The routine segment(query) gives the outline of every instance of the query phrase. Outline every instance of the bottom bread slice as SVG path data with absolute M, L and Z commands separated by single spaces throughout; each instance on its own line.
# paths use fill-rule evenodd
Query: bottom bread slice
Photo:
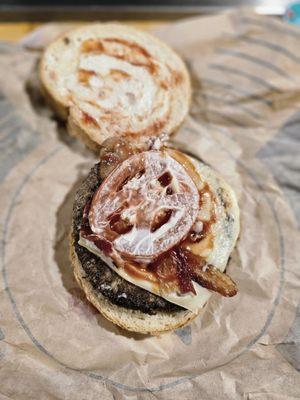
M 103 316 L 120 327 L 127 330 L 144 334 L 148 334 L 155 335 L 182 327 L 186 325 L 194 319 L 198 314 L 187 310 L 172 312 L 167 312 L 159 311 L 154 315 L 147 314 L 138 310 L 132 310 L 113 304 L 108 300 L 99 292 L 95 290 L 87 279 L 85 279 L 86 275 L 79 260 L 75 251 L 73 234 L 71 232 L 70 239 L 70 256 L 74 274 L 78 283 L 85 293 L 87 298 L 98 310 Z

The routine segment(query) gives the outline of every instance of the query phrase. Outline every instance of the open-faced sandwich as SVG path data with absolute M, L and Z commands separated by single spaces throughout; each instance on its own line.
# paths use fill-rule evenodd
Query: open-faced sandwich
M 73 220 L 71 236 L 71 258 L 76 278 L 88 298 L 104 316 L 119 326 L 132 331 L 154 334 L 183 326 L 196 317 L 213 293 L 227 297 L 234 296 L 237 292 L 236 283 L 224 272 L 239 233 L 239 210 L 234 193 L 221 177 L 207 165 L 173 148 L 153 146 L 147 149 L 142 146 L 129 145 L 127 140 L 110 138 L 104 143 L 100 155 L 100 162 L 94 166 L 76 194 L 73 212 Z
M 68 121 L 68 131 L 82 140 L 91 148 L 101 150 L 99 163 L 95 165 L 77 192 L 74 205 L 71 238 L 71 258 L 75 276 L 87 297 L 104 316 L 121 327 L 136 332 L 154 334 L 180 327 L 194 319 L 214 292 L 229 298 L 237 293 L 236 285 L 224 271 L 239 233 L 239 211 L 234 194 L 230 188 L 212 169 L 201 162 L 174 149 L 159 145 L 162 134 L 171 135 L 182 122 L 188 112 L 191 91 L 189 75 L 183 62 L 174 51 L 151 35 L 117 24 L 91 24 L 71 31 L 63 35 L 47 47 L 42 58 L 40 71 L 42 87 L 48 101 L 62 118 Z
M 97 150 L 104 140 L 109 137 L 124 135 L 131 138 L 140 137 L 158 136 L 163 132 L 173 133 L 182 122 L 188 112 L 191 90 L 188 72 L 181 58 L 165 44 L 151 35 L 126 26 L 115 24 L 101 24 L 97 23 L 84 26 L 66 33 L 49 45 L 46 49 L 41 60 L 40 73 L 42 88 L 49 103 L 60 117 L 67 121 L 69 133 L 80 138 L 91 148 Z

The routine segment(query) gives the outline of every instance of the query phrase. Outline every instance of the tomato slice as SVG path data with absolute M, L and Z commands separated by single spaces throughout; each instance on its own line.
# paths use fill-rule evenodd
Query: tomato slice
M 89 220 L 92 231 L 104 239 L 110 241 L 116 250 L 127 257 L 131 257 L 138 260 L 151 260 L 175 246 L 188 234 L 197 217 L 199 210 L 199 194 L 195 184 L 181 164 L 164 151 L 146 151 L 132 156 L 117 166 L 98 188 L 92 200 L 89 216 Z

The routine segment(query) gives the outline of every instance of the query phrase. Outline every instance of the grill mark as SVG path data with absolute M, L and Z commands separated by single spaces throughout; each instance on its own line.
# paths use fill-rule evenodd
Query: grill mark
M 149 70 L 150 74 L 155 76 L 158 69 L 158 66 L 150 53 L 137 43 L 117 38 L 104 38 L 100 39 L 88 39 L 81 44 L 81 51 L 84 53 L 104 53 L 118 59 L 124 60 L 132 65 L 141 66 Z M 149 136 L 155 135 L 162 130 L 169 120 L 171 110 L 169 108 L 163 117 L 152 122 L 150 126 L 146 126 L 142 131 L 130 132 L 130 123 L 123 132 L 123 128 L 116 128 L 116 132 L 122 132 L 127 138 L 146 135 Z M 102 110 L 101 120 L 108 121 L 113 125 L 118 127 L 120 119 L 123 118 L 123 114 L 116 109 L 104 111 L 105 109 L 93 101 L 85 100 L 85 102 L 90 104 L 96 108 Z M 123 78 L 125 79 L 131 76 L 125 72 L 117 69 L 112 69 L 109 74 L 116 80 Z M 115 43 L 124 46 L 124 47 L 137 53 L 133 53 L 123 54 L 116 49 L 107 47 L 108 43 Z M 184 77 L 179 71 L 170 70 L 171 77 L 175 84 L 179 85 Z M 83 112 L 82 117 L 83 121 L 98 128 L 98 123 L 94 118 L 90 117 L 87 113 Z M 84 83 L 88 83 L 89 77 L 98 74 L 88 71 L 80 70 L 81 74 L 80 79 Z M 158 82 L 156 83 L 161 86 L 165 91 L 168 87 L 168 82 Z M 105 96 L 105 87 L 97 93 L 100 98 Z M 154 113 L 158 106 L 153 108 Z
M 106 42 L 113 42 L 118 43 L 127 47 L 134 49 L 138 51 L 146 58 L 151 58 L 151 54 L 144 48 L 138 44 L 132 41 L 131 42 L 127 40 L 120 38 L 115 37 L 111 38 L 104 38 L 103 41 Z
M 246 60 L 256 65 L 259 65 L 275 73 L 279 76 L 281 77 L 283 76 L 290 80 L 293 80 L 284 70 L 271 63 L 267 61 L 246 53 L 239 51 L 221 48 L 220 48 L 216 50 L 217 53 L 226 55 L 239 58 L 245 60 Z
M 110 75 L 116 79 L 116 80 L 120 80 L 123 79 L 130 78 L 131 75 L 124 71 L 117 69 L 111 69 L 110 71 Z
M 288 58 L 294 62 L 300 64 L 300 57 L 298 57 L 292 53 L 292 52 L 285 48 L 277 44 L 272 43 L 262 39 L 250 37 L 242 36 L 238 38 L 240 39 L 239 40 L 244 42 L 247 43 L 254 44 L 261 47 L 266 48 L 272 51 L 280 53 Z
M 98 52 L 103 52 L 104 50 L 104 48 L 102 42 L 98 40 L 90 39 L 86 39 L 81 45 L 81 50 L 83 53 Z
M 93 71 L 88 70 L 84 69 L 78 69 L 78 78 L 79 82 L 83 84 L 86 84 L 90 81 L 89 80 L 91 77 L 96 75 L 97 74 Z
M 209 67 L 215 70 L 223 72 L 226 72 L 233 75 L 240 76 L 258 84 L 263 87 L 270 91 L 272 91 L 278 94 L 281 94 L 281 91 L 277 88 L 267 82 L 259 77 L 256 76 L 238 69 L 219 64 L 212 63 L 208 65 L 210 66 Z
M 204 98 L 210 100 L 217 101 L 221 102 L 226 105 L 233 106 L 238 109 L 240 109 L 245 113 L 250 115 L 251 117 L 261 119 L 262 117 L 262 115 L 255 112 L 238 103 L 237 100 L 225 100 L 224 98 L 217 96 L 200 92 L 199 95 Z
M 148 136 L 154 135 L 161 131 L 166 124 L 169 118 L 170 114 L 170 110 L 168 110 L 168 112 L 164 119 L 155 121 L 149 126 L 143 130 L 138 132 L 134 132 L 128 131 L 124 133 L 128 139 L 129 141 L 130 137 L 135 138 L 138 134 L 141 138 L 143 135 Z
M 272 101 L 261 96 L 255 95 L 245 90 L 238 88 L 233 85 L 229 83 L 225 83 L 214 79 L 208 78 L 203 78 L 205 79 L 201 79 L 201 82 L 221 87 L 227 90 L 229 90 L 235 93 L 236 94 L 240 94 L 255 101 L 260 102 L 272 108 Z
M 148 69 L 151 75 L 156 75 L 157 69 L 155 63 L 153 62 L 151 54 L 148 51 L 138 44 L 132 41 L 128 41 L 124 39 L 118 38 L 104 38 L 100 39 L 87 39 L 82 45 L 80 50 L 84 53 L 102 53 L 107 54 L 113 57 L 127 62 L 135 66 L 142 67 Z M 118 54 L 114 53 L 111 49 L 105 47 L 105 43 L 116 43 L 136 52 L 145 59 L 141 61 L 136 61 L 130 60 L 130 53 L 128 57 L 126 54 Z

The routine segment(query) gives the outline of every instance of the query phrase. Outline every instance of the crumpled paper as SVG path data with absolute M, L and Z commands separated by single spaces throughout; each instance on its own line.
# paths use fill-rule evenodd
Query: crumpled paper
M 0 43 L 0 196 L 1 220 L 0 343 L 0 397 L 4 399 L 186 399 L 295 399 L 300 397 L 300 358 L 299 265 L 298 261 L 300 208 L 299 203 L 300 64 L 299 49 L 300 31 L 276 19 L 260 17 L 243 10 L 230 13 L 182 21 L 156 29 L 156 34 L 176 49 L 188 65 L 192 77 L 193 99 L 189 116 L 173 139 L 179 147 L 201 158 L 222 174 L 236 191 L 241 209 L 241 234 L 228 267 L 228 273 L 238 284 L 239 294 L 230 300 L 214 294 L 200 316 L 189 327 L 156 337 L 127 333 L 105 320 L 86 300 L 73 277 L 68 256 L 68 237 L 73 199 L 76 189 L 95 161 L 95 157 L 79 143 L 67 135 L 64 124 L 58 122 L 45 105 L 38 88 L 37 65 L 42 47 L 59 32 L 65 30 L 69 25 L 46 25 L 27 37 L 18 45 Z

